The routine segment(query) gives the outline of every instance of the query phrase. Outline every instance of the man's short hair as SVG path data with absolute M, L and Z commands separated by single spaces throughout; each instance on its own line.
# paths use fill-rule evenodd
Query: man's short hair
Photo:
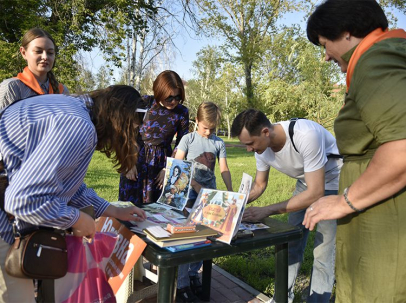
M 267 118 L 265 114 L 258 110 L 252 109 L 248 109 L 238 114 L 234 120 L 231 129 L 231 136 L 234 137 L 239 136 L 241 133 L 243 128 L 246 128 L 250 135 L 255 136 L 260 136 L 261 130 L 265 127 L 271 127 L 272 125 L 268 118 Z

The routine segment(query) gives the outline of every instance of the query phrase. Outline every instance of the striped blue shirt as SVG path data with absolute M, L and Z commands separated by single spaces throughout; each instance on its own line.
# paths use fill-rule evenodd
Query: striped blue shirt
M 8 107 L 0 121 L 0 150 L 9 178 L 9 185 L 6 190 L 5 203 L 5 210 L 17 218 L 19 230 L 23 231 L 33 225 L 53 227 L 64 229 L 71 227 L 79 218 L 78 208 L 92 204 L 95 208 L 95 213 L 98 218 L 110 204 L 105 200 L 101 198 L 91 189 L 87 188 L 83 181 L 97 142 L 97 135 L 86 106 L 84 98 L 53 94 L 32 97 L 21 101 Z M 4 212 L 0 210 L 0 237 L 10 244 L 14 242 L 11 226 Z

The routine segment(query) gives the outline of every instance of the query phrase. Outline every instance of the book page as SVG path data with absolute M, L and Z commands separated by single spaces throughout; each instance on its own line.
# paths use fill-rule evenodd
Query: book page
M 233 236 L 235 236 L 237 233 L 240 228 L 241 230 L 241 223 L 243 215 L 247 203 L 248 197 L 249 199 L 249 194 L 251 190 L 253 178 L 249 175 L 245 173 L 243 173 L 243 175 L 238 192 L 246 194 L 246 197 L 243 205 L 242 210 L 238 219 L 237 224 L 238 228 L 235 229 Z
M 168 157 L 167 160 L 165 174 L 165 178 L 163 188 L 161 195 L 158 200 L 157 203 L 163 204 L 175 209 L 183 210 L 187 202 L 189 196 L 189 192 L 191 187 L 191 182 L 193 175 L 193 163 L 190 161 L 180 160 Z
M 183 224 L 186 220 L 186 216 L 179 212 L 173 209 L 168 206 L 156 203 L 148 204 L 142 207 L 146 214 L 146 220 L 142 222 L 134 221 L 128 221 L 132 225 L 130 229 L 134 232 L 143 234 L 143 230 L 149 227 L 154 226 L 159 226 L 166 227 L 167 223 L 176 224 Z M 117 202 L 109 202 L 113 205 L 120 207 L 124 207 L 133 206 L 132 202 L 115 201 Z

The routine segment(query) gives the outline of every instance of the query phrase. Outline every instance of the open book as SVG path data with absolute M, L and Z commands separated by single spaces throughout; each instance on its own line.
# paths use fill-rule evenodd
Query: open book
M 183 210 L 187 202 L 189 196 L 189 192 L 191 187 L 191 182 L 193 175 L 193 163 L 190 161 L 180 160 L 168 157 L 167 159 L 163 189 L 162 193 L 157 202 L 161 204 L 167 205 L 174 209 Z
M 252 177 L 244 173 L 240 188 L 240 193 L 210 189 L 201 189 L 193 208 L 190 213 L 186 224 L 200 224 L 208 226 L 222 234 L 223 235 L 216 240 L 229 244 L 234 236 L 237 232 L 241 221 L 243 211 L 247 201 L 252 182 Z

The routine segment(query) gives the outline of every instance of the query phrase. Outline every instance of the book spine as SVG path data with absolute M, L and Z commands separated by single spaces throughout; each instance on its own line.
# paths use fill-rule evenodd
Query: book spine
M 211 242 L 212 241 L 208 240 L 207 241 L 195 243 L 178 245 L 174 246 L 169 246 L 164 248 L 172 252 L 177 252 L 191 249 L 208 246 L 209 244 L 210 246 Z

